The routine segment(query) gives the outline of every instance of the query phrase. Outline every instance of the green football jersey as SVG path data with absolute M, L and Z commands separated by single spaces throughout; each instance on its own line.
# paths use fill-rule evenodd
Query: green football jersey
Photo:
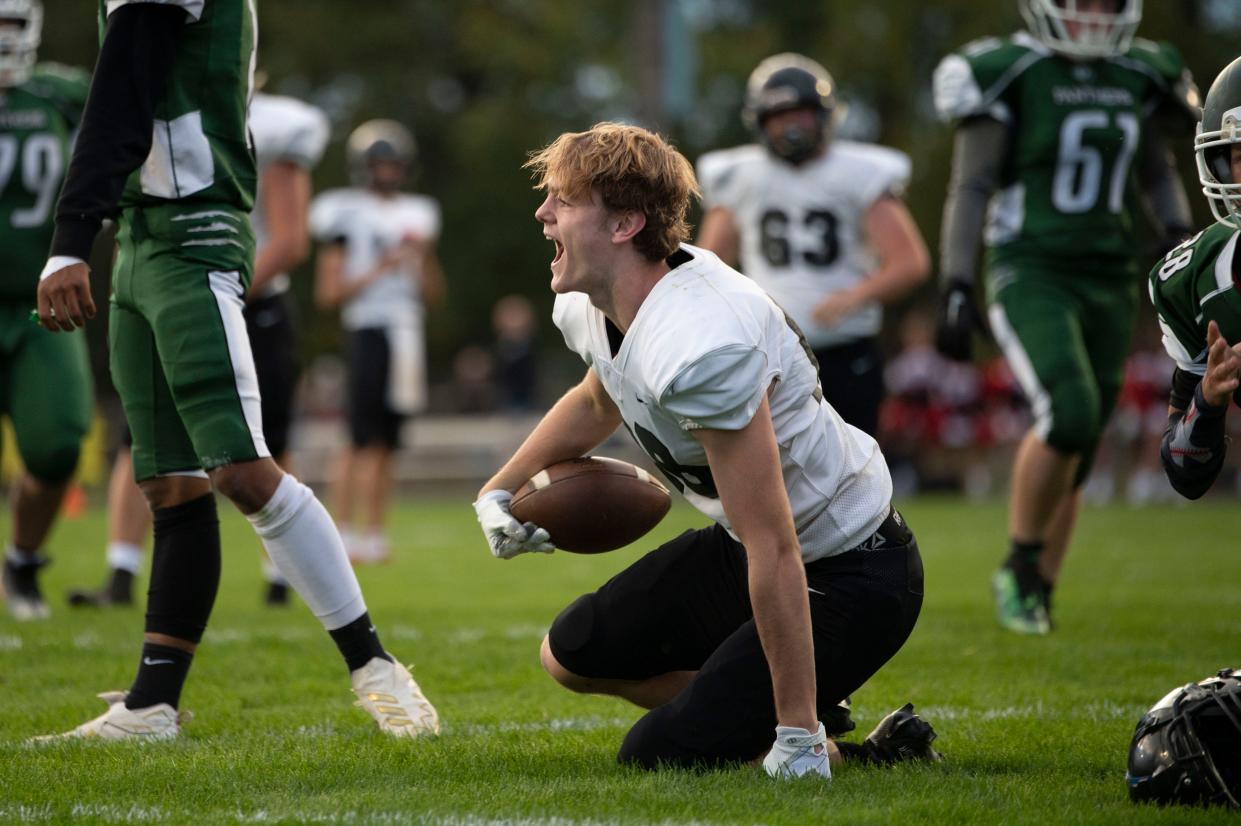
M 1187 131 L 1191 125 L 1191 96 L 1197 95 L 1179 54 L 1169 45 L 1137 40 L 1125 55 L 1088 61 L 1074 61 L 1054 53 L 1027 32 L 1019 32 L 1008 37 L 979 39 L 941 61 L 934 78 L 935 105 L 942 119 L 954 122 L 977 117 L 990 117 L 1010 125 L 1010 144 L 1001 173 L 999 187 L 991 202 L 984 239 L 993 262 L 1033 257 L 1133 260 L 1140 245 L 1136 237 L 1137 185 L 1134 163 L 1155 112 L 1170 104 L 1182 113 Z
M 1181 369 L 1199 375 L 1205 374 L 1207 360 L 1206 349 L 1207 328 L 1209 321 L 1216 321 L 1225 340 L 1232 344 L 1241 342 L 1241 286 L 1235 252 L 1241 232 L 1221 223 L 1215 224 L 1172 250 L 1150 273 L 1149 294 L 1159 318 L 1165 349 Z
M 68 165 L 71 137 L 79 121 L 89 87 L 89 75 L 83 71 L 53 64 L 42 64 L 35 69 L 29 80 L 17 87 L 0 91 L 0 249 L 4 250 L 0 272 L 0 301 L 26 302 L 33 306 L 39 275 L 47 257 L 54 226 L 54 206 Z
M 130 176 L 120 203 L 121 208 L 167 204 L 171 202 L 228 205 L 249 213 L 253 206 L 257 177 L 255 159 L 247 124 L 256 58 L 257 23 L 254 0 L 157 0 L 186 10 L 185 30 L 179 42 L 175 66 L 163 99 L 156 107 L 152 151 L 143 165 Z M 109 15 L 124 5 L 152 0 L 100 0 L 101 32 Z

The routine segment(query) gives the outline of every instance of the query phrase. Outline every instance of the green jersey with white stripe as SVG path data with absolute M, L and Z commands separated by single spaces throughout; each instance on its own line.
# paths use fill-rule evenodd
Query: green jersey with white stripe
M 47 256 L 54 226 L 54 205 L 68 165 L 71 137 L 79 122 L 89 87 L 89 75 L 80 70 L 51 64 L 37 66 L 28 81 L 15 88 L 0 90 L 0 247 L 3 251 L 3 264 L 0 268 L 0 301 L 19 301 L 33 306 L 39 275 Z
M 1181 369 L 1202 376 L 1206 369 L 1206 334 L 1208 323 L 1213 320 L 1218 324 L 1223 338 L 1231 344 L 1241 342 L 1241 278 L 1238 274 L 1237 245 L 1241 232 L 1218 222 L 1174 249 L 1150 272 L 1149 293 L 1158 315 L 1165 348 Z
M 152 149 L 145 163 L 130 176 L 120 203 L 121 208 L 161 205 L 173 201 L 187 204 L 228 205 L 248 213 L 253 206 L 257 177 L 254 153 L 247 126 L 248 108 L 253 86 L 257 29 L 254 0 L 100 0 L 101 32 L 109 15 L 126 4 L 157 2 L 182 7 L 186 13 L 185 26 L 166 93 L 156 107 Z
M 1169 45 L 1137 40 L 1125 55 L 1079 62 L 1054 53 L 1028 33 L 1020 32 L 1007 37 L 978 40 L 944 59 L 935 72 L 934 85 L 936 109 L 946 122 L 989 116 L 1009 125 L 1010 145 L 990 207 L 985 237 L 992 263 L 1039 257 L 1132 261 L 1138 244 L 1136 221 L 1138 189 L 1134 163 L 1155 112 L 1170 104 L 1181 112 L 1194 89 L 1178 52 Z

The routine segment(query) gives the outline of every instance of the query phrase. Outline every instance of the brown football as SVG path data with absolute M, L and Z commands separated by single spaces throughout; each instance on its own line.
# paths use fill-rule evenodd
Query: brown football
M 669 510 L 671 501 L 668 489 L 645 470 L 627 462 L 603 457 L 586 457 L 559 462 L 542 470 L 518 490 L 511 504 L 511 514 L 521 522 L 531 522 L 547 530 L 555 546 L 566 551 L 588 554 L 612 551 L 634 542 L 654 528 Z

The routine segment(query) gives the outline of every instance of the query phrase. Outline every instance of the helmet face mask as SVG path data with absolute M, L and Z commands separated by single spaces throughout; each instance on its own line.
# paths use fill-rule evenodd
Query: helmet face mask
M 765 59 L 750 75 L 742 115 L 743 120 L 763 145 L 776 156 L 796 166 L 814 157 L 829 142 L 842 110 L 837 101 L 834 81 L 822 66 L 806 57 L 792 53 L 783 53 Z M 789 124 L 774 132 L 766 128 L 767 121 L 774 116 L 794 110 L 805 110 L 813 114 L 812 122 Z
M 1241 671 L 1225 669 L 1216 676 L 1173 691 L 1146 713 L 1138 724 L 1130 747 L 1126 779 L 1132 801 L 1160 804 L 1241 806 Z
M 378 119 L 365 122 L 357 127 L 349 137 L 347 145 L 347 157 L 351 179 L 355 186 L 370 188 L 385 192 L 393 192 L 399 190 L 408 175 L 416 154 L 416 144 L 411 132 L 398 122 L 384 119 Z
M 1020 10 L 1031 32 L 1046 46 L 1056 52 L 1077 58 L 1089 59 L 1114 56 L 1125 53 L 1129 48 L 1142 18 L 1142 0 L 1114 0 L 1116 6 L 1113 11 L 1100 12 L 1087 7 L 1088 0 L 1020 0 Z
M 1203 116 L 1194 141 L 1195 157 L 1203 193 L 1206 197 L 1216 220 L 1235 229 L 1241 229 L 1241 180 L 1237 180 L 1233 173 L 1232 154 L 1234 145 L 1241 145 L 1241 57 L 1224 69 L 1212 84 L 1203 105 Z
M 40 0 L 0 0 L 0 88 L 10 88 L 20 85 L 29 79 L 34 67 L 41 38 L 43 10 Z

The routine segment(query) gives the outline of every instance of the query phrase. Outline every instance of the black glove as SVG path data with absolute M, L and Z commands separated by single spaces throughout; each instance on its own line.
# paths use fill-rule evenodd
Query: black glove
M 949 281 L 942 293 L 936 333 L 936 346 L 942 354 L 953 360 L 967 362 L 972 360 L 973 332 L 982 328 L 981 319 L 974 297 L 973 284 L 962 280 L 954 279 Z

